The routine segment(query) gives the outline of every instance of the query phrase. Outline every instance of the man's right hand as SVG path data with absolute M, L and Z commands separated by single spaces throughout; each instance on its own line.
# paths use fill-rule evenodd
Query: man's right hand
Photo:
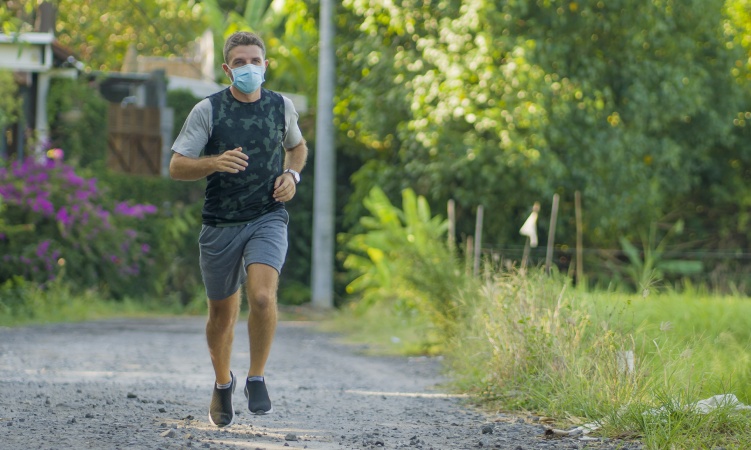
M 235 149 L 226 151 L 213 159 L 214 167 L 216 172 L 238 173 L 240 171 L 244 171 L 248 164 L 248 156 L 241 151 L 240 147 Z

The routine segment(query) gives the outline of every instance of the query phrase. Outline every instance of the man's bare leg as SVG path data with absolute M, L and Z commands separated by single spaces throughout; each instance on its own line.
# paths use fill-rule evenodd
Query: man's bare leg
M 270 351 L 277 323 L 277 313 L 276 296 L 278 284 L 278 272 L 273 267 L 263 264 L 250 264 L 247 269 L 248 276 L 247 283 L 249 308 L 248 329 L 250 344 L 250 356 L 251 362 L 248 377 L 264 375 L 264 370 Z
M 217 384 L 226 384 L 231 381 L 230 370 L 230 366 L 233 338 L 234 340 L 234 328 L 239 310 L 239 302 L 240 298 L 239 290 L 231 296 L 222 300 L 208 300 L 209 315 L 206 327 L 206 335 Z

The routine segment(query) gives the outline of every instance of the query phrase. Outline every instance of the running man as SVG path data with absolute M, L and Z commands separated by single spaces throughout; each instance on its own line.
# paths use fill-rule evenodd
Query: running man
M 206 334 L 215 376 L 215 381 L 209 416 L 210 423 L 219 427 L 231 426 L 236 418 L 232 398 L 237 381 L 229 367 L 235 325 L 240 306 L 239 287 L 246 281 L 249 306 L 248 330 L 250 345 L 250 364 L 245 387 L 249 412 L 256 414 L 267 414 L 273 411 L 264 378 L 264 368 L 269 355 L 277 323 L 276 295 L 279 277 L 287 251 L 287 226 L 290 219 L 283 204 L 294 197 L 308 151 L 297 122 L 299 116 L 290 100 L 261 87 L 268 64 L 263 40 L 252 32 L 236 32 L 226 40 L 223 53 L 225 63 L 222 67 L 232 83 L 230 87 L 204 99 L 193 108 L 173 146 L 170 173 L 172 179 L 190 181 L 208 177 L 202 217 L 203 225 L 199 235 L 200 265 L 208 299 L 209 311 Z M 203 149 L 206 156 L 198 157 Z

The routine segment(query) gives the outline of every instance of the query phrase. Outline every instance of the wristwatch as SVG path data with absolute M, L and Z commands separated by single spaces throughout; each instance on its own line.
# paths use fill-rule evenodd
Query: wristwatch
M 299 173 L 296 171 L 291 169 L 287 169 L 283 172 L 286 173 L 290 173 L 292 174 L 296 184 L 300 184 L 299 183 L 301 179 L 300 173 Z

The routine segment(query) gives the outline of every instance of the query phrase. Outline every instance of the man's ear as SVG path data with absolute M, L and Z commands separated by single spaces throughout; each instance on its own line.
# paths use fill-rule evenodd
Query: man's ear
M 222 67 L 227 77 L 233 82 L 234 82 L 231 71 L 228 65 L 226 64 L 222 64 Z

